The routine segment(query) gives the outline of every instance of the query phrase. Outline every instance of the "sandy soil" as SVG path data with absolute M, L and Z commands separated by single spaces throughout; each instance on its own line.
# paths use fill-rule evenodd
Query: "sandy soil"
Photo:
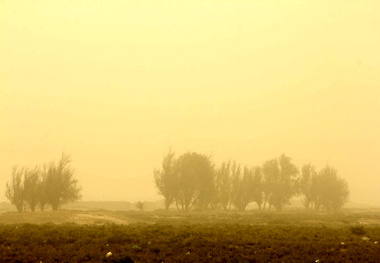
M 108 223 L 123 224 L 127 224 L 134 223 L 140 221 L 126 215 L 115 212 L 111 212 L 107 211 L 103 212 L 91 211 L 46 211 L 42 212 L 38 211 L 36 212 L 27 212 L 19 213 L 15 212 L 1 213 L 0 216 L 0 224 L 20 224 L 24 223 L 37 224 L 51 223 L 58 224 L 70 223 L 83 224 L 104 224 Z

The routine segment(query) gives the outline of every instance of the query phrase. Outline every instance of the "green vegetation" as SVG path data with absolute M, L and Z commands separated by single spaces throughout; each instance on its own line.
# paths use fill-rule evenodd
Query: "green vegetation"
M 350 227 L 351 232 L 356 235 L 365 235 L 366 233 L 366 232 L 363 226 L 361 225 L 357 226 L 354 226 Z

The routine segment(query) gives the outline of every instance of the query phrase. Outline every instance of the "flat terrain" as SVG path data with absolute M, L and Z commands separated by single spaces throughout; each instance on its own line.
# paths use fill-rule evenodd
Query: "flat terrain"
M 11 212 L 0 214 L 0 262 L 210 262 L 380 262 L 380 220 L 380 210 L 345 210 L 337 214 L 308 212 L 296 210 L 278 213 L 274 212 L 269 213 L 249 212 L 243 213 L 214 211 L 189 213 L 157 211 L 153 212 L 119 211 L 56 211 L 15 213 Z M 106 255 L 109 252 L 113 253 L 107 259 Z

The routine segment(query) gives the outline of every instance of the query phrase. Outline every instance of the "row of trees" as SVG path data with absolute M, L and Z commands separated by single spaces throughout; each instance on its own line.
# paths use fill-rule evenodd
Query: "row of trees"
M 74 177 L 74 172 L 70 165 L 71 161 L 69 155 L 63 154 L 58 163 L 53 162 L 43 167 L 43 169 L 37 167 L 33 169 L 23 168 L 19 169 L 16 167 L 13 168 L 11 180 L 6 185 L 6 191 L 5 195 L 12 204 L 14 204 L 19 212 L 25 211 L 28 206 L 30 210 L 34 212 L 37 206 L 43 211 L 46 206 L 50 205 L 53 210 L 57 210 L 62 204 L 72 201 L 78 201 L 81 197 L 81 188 L 78 184 L 78 181 Z
M 305 165 L 299 170 L 289 157 L 284 155 L 265 162 L 260 166 L 243 167 L 235 162 L 230 161 L 222 163 L 220 167 L 216 167 L 209 156 L 196 153 L 186 153 L 176 158 L 174 152 L 170 151 L 163 157 L 162 168 L 154 170 L 154 177 L 156 186 L 159 192 L 165 199 L 165 206 L 167 210 L 174 203 L 179 210 L 189 210 L 195 206 L 200 209 L 217 208 L 228 210 L 233 207 L 241 211 L 245 210 L 248 205 L 253 202 L 257 204 L 260 210 L 264 210 L 274 208 L 279 211 L 289 204 L 291 199 L 296 196 L 303 196 L 304 204 L 307 209 L 313 208 L 317 210 L 339 210 L 348 200 L 349 193 L 346 181 L 338 177 L 337 172 L 333 167 L 327 166 L 318 172 L 311 164 Z

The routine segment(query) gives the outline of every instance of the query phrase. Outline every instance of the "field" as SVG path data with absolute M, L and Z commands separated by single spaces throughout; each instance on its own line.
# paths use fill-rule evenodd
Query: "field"
M 380 211 L 363 211 L 345 210 L 338 214 L 309 213 L 297 211 L 261 213 L 257 212 L 248 212 L 244 213 L 215 211 L 186 213 L 157 211 L 153 212 L 119 211 L 56 211 L 15 213 L 11 212 L 0 214 L 0 262 L 380 262 L 380 229 Z M 112 256 L 106 257 L 107 252 L 111 252 Z

